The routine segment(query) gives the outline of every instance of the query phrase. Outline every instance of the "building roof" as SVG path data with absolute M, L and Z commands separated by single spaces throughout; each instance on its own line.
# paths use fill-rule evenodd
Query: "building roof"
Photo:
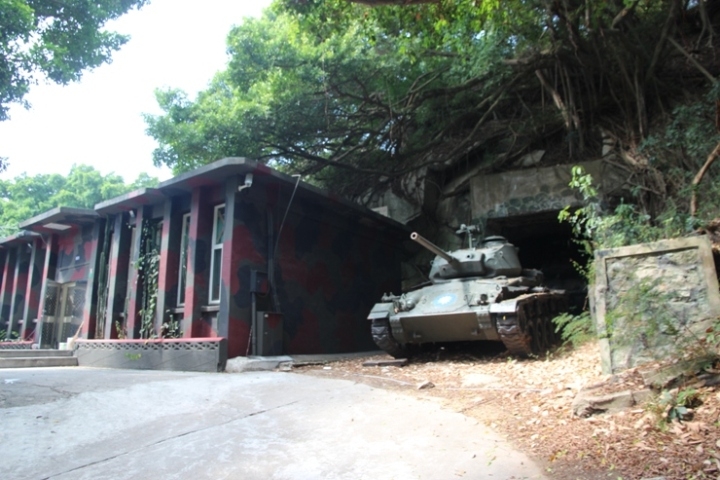
M 36 238 L 40 237 L 39 234 L 28 231 L 22 231 L 15 234 L 0 239 L 0 246 L 5 248 L 14 246 L 20 244 L 29 242 Z
M 143 205 L 156 203 L 164 199 L 165 195 L 157 188 L 142 188 L 128 193 L 99 203 L 95 205 L 95 211 L 100 214 L 114 214 L 129 211 Z
M 165 198 L 188 193 L 199 187 L 210 187 L 224 184 L 225 180 L 234 175 L 252 175 L 250 190 L 263 184 L 274 183 L 288 189 L 287 198 L 293 198 L 293 202 L 300 202 L 304 205 L 330 209 L 345 217 L 349 217 L 382 230 L 406 231 L 407 227 L 400 223 L 337 195 L 325 191 L 302 181 L 300 177 L 285 174 L 256 161 L 239 157 L 229 157 L 181 174 L 161 183 L 155 188 L 145 188 L 99 203 L 94 207 L 99 214 L 112 214 L 130 210 L 142 205 L 154 204 Z
M 62 232 L 76 226 L 91 224 L 99 215 L 95 210 L 83 208 L 65 207 L 57 207 L 19 223 L 19 229 L 28 230 L 39 233 L 57 233 Z

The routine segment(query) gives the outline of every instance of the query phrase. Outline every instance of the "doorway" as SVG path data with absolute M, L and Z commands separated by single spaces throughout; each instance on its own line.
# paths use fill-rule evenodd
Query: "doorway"
M 42 317 L 42 323 L 40 343 L 41 348 L 57 349 L 61 343 L 66 342 L 67 338 L 73 336 L 81 326 L 82 322 L 87 282 L 83 281 L 77 281 L 62 283 L 48 280 Z

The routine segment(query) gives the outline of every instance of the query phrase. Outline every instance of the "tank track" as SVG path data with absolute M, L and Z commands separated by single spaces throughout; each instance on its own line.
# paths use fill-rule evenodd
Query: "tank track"
M 512 355 L 523 356 L 541 355 L 558 342 L 559 336 L 552 321 L 555 316 L 566 310 L 567 300 L 563 292 L 546 292 L 548 293 L 527 294 L 505 302 L 515 305 L 514 311 L 496 315 L 497 330 L 501 340 Z
M 372 320 L 371 327 L 371 335 L 376 344 L 383 350 L 395 358 L 406 358 L 408 354 L 407 349 L 400 345 L 392 336 L 389 320 L 386 318 Z

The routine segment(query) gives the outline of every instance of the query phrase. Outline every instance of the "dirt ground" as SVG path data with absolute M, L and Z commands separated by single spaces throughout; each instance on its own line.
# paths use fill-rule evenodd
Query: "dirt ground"
M 609 380 L 601 373 L 599 349 L 597 343 L 590 343 L 575 349 L 560 349 L 543 358 L 523 360 L 507 356 L 494 345 L 448 347 L 422 353 L 404 366 L 362 366 L 369 360 L 392 360 L 385 355 L 370 358 L 342 361 L 321 365 L 296 366 L 293 370 L 306 374 L 346 379 L 442 402 L 446 407 L 482 421 L 504 435 L 518 448 L 532 457 L 543 466 L 549 478 L 564 480 L 577 479 L 599 479 L 628 480 L 662 477 L 669 479 L 720 479 L 720 390 L 717 386 L 697 388 L 700 405 L 688 412 L 692 418 L 682 422 L 659 423 L 663 410 L 658 400 L 615 414 L 604 414 L 581 418 L 573 415 L 571 403 L 582 387 Z M 643 381 L 637 371 L 631 370 L 604 384 L 604 391 L 643 389 Z

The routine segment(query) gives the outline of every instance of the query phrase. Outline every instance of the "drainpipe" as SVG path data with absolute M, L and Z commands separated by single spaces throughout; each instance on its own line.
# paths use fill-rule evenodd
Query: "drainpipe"
M 281 223 L 278 232 L 274 247 L 272 251 L 273 265 L 274 266 L 274 260 L 281 236 L 282 231 L 295 195 L 300 181 L 302 177 L 299 174 L 291 175 L 297 178 L 294 188 Z M 273 282 L 270 284 L 273 292 L 273 305 L 276 312 L 281 313 L 278 294 L 277 293 L 277 289 L 274 282 L 274 267 L 271 271 L 272 273 Z

